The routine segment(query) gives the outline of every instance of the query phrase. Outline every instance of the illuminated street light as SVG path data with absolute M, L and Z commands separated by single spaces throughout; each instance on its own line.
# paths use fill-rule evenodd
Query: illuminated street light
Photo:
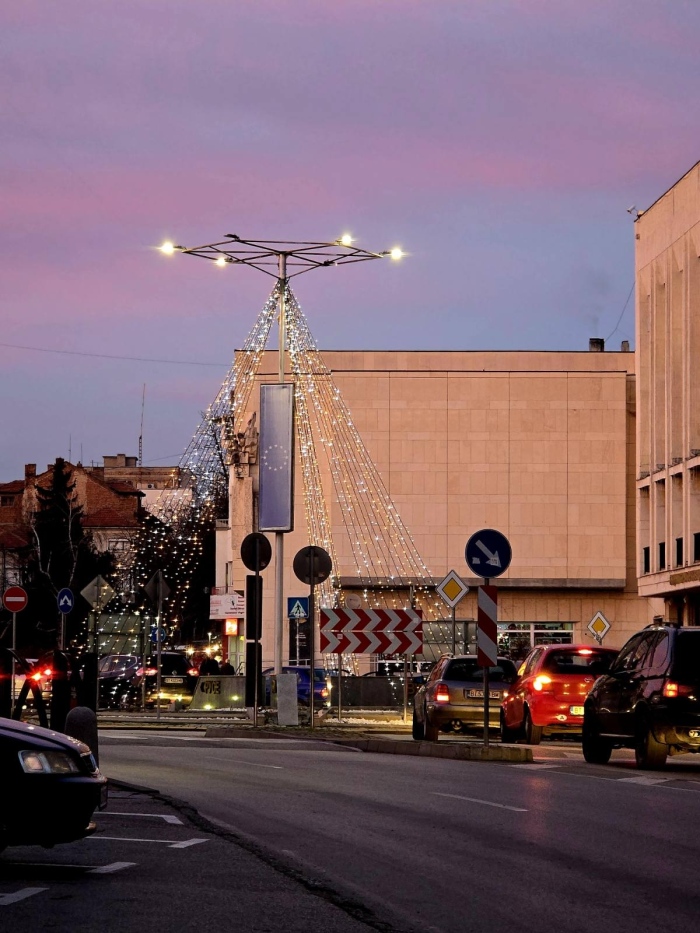
M 165 253 L 179 252 L 210 260 L 221 266 L 231 264 L 243 264 L 254 268 L 277 279 L 279 298 L 279 383 L 284 383 L 286 337 L 286 287 L 290 278 L 312 270 L 377 259 L 390 258 L 398 261 L 404 252 L 398 247 L 380 252 L 365 250 L 354 245 L 352 236 L 346 233 L 333 242 L 257 240 L 247 240 L 233 233 L 225 235 L 222 241 L 191 247 L 187 247 L 164 243 L 160 249 Z M 274 650 L 274 673 L 282 673 L 283 643 L 283 544 L 285 532 L 277 531 L 275 536 L 275 609 Z

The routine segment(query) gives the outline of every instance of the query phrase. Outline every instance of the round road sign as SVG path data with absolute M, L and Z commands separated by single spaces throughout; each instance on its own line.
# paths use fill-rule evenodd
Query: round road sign
M 26 592 L 22 587 L 16 586 L 11 586 L 6 589 L 3 594 L 3 604 L 6 610 L 15 613 L 23 610 L 28 605 L 28 597 Z
M 272 553 L 270 542 L 264 534 L 259 532 L 246 535 L 241 544 L 241 559 L 247 569 L 254 572 L 258 572 L 266 568 L 269 564 L 271 559 Z
M 511 546 L 507 538 L 500 532 L 494 529 L 483 529 L 470 536 L 465 549 L 465 559 L 468 566 L 475 576 L 485 578 L 491 578 L 499 576 L 507 570 L 512 558 Z
M 294 572 L 298 579 L 311 586 L 324 582 L 330 574 L 332 567 L 332 563 L 329 553 L 319 546 L 307 546 L 298 551 L 293 560 L 293 566 Z

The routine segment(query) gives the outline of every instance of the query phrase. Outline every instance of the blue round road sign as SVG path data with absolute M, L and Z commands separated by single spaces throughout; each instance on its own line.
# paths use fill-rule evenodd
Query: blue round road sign
M 70 588 L 62 588 L 57 595 L 57 601 L 59 612 L 66 614 L 72 611 L 74 607 L 75 599 L 73 592 Z
M 512 550 L 508 539 L 500 532 L 494 529 L 483 529 L 470 536 L 465 549 L 465 559 L 468 566 L 475 576 L 486 578 L 497 577 L 506 571 L 512 559 Z

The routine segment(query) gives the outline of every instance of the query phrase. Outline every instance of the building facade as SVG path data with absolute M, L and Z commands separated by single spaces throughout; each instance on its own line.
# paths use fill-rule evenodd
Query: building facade
M 635 220 L 637 354 L 638 360 L 637 391 L 638 430 L 637 451 L 637 563 L 640 595 L 663 599 L 662 617 L 689 625 L 700 625 L 700 371 L 695 363 L 700 349 L 700 163 L 696 165 Z
M 476 583 L 465 565 L 464 550 L 469 535 L 483 527 L 495 527 L 509 537 L 513 552 L 511 567 L 498 579 L 500 647 L 518 656 L 532 644 L 557 640 L 593 643 L 587 625 L 598 611 L 611 623 L 604 644 L 618 646 L 652 619 L 657 610 L 638 594 L 635 535 L 635 355 L 630 352 L 598 352 L 602 343 L 594 341 L 590 352 L 327 352 L 322 355 L 391 498 L 436 584 L 452 568 L 473 588 L 457 607 L 457 618 L 467 624 L 476 618 Z M 217 583 L 242 590 L 246 571 L 238 557 L 241 538 L 254 529 L 257 466 L 242 478 L 231 471 L 229 529 L 221 529 Z M 296 530 L 285 536 L 284 596 L 301 596 L 306 591 L 293 575 L 291 563 L 296 550 L 309 543 L 303 511 L 301 469 L 296 470 Z M 343 592 L 353 590 L 354 567 L 340 503 L 332 497 L 330 515 Z M 272 641 L 275 559 L 264 575 L 264 664 L 272 663 Z M 276 382 L 277 355 L 266 353 L 257 381 Z M 328 463 L 318 462 L 326 490 L 331 488 Z

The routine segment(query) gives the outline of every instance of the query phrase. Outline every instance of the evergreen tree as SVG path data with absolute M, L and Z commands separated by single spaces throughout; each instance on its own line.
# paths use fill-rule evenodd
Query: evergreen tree
M 32 637 L 38 647 L 47 648 L 56 644 L 60 617 L 57 604 L 57 595 L 62 588 L 69 587 L 75 595 L 75 607 L 67 617 L 67 643 L 84 640 L 84 624 L 90 607 L 78 594 L 98 574 L 108 577 L 113 569 L 113 559 L 109 553 L 98 553 L 91 536 L 82 526 L 83 511 L 78 503 L 70 468 L 62 458 L 57 458 L 53 468 L 50 486 L 44 488 L 37 486 L 37 507 L 32 520 L 33 546 L 28 568 L 31 595 L 28 608 L 24 615 L 25 637 L 29 635 L 26 626 L 31 624 L 34 630 Z

